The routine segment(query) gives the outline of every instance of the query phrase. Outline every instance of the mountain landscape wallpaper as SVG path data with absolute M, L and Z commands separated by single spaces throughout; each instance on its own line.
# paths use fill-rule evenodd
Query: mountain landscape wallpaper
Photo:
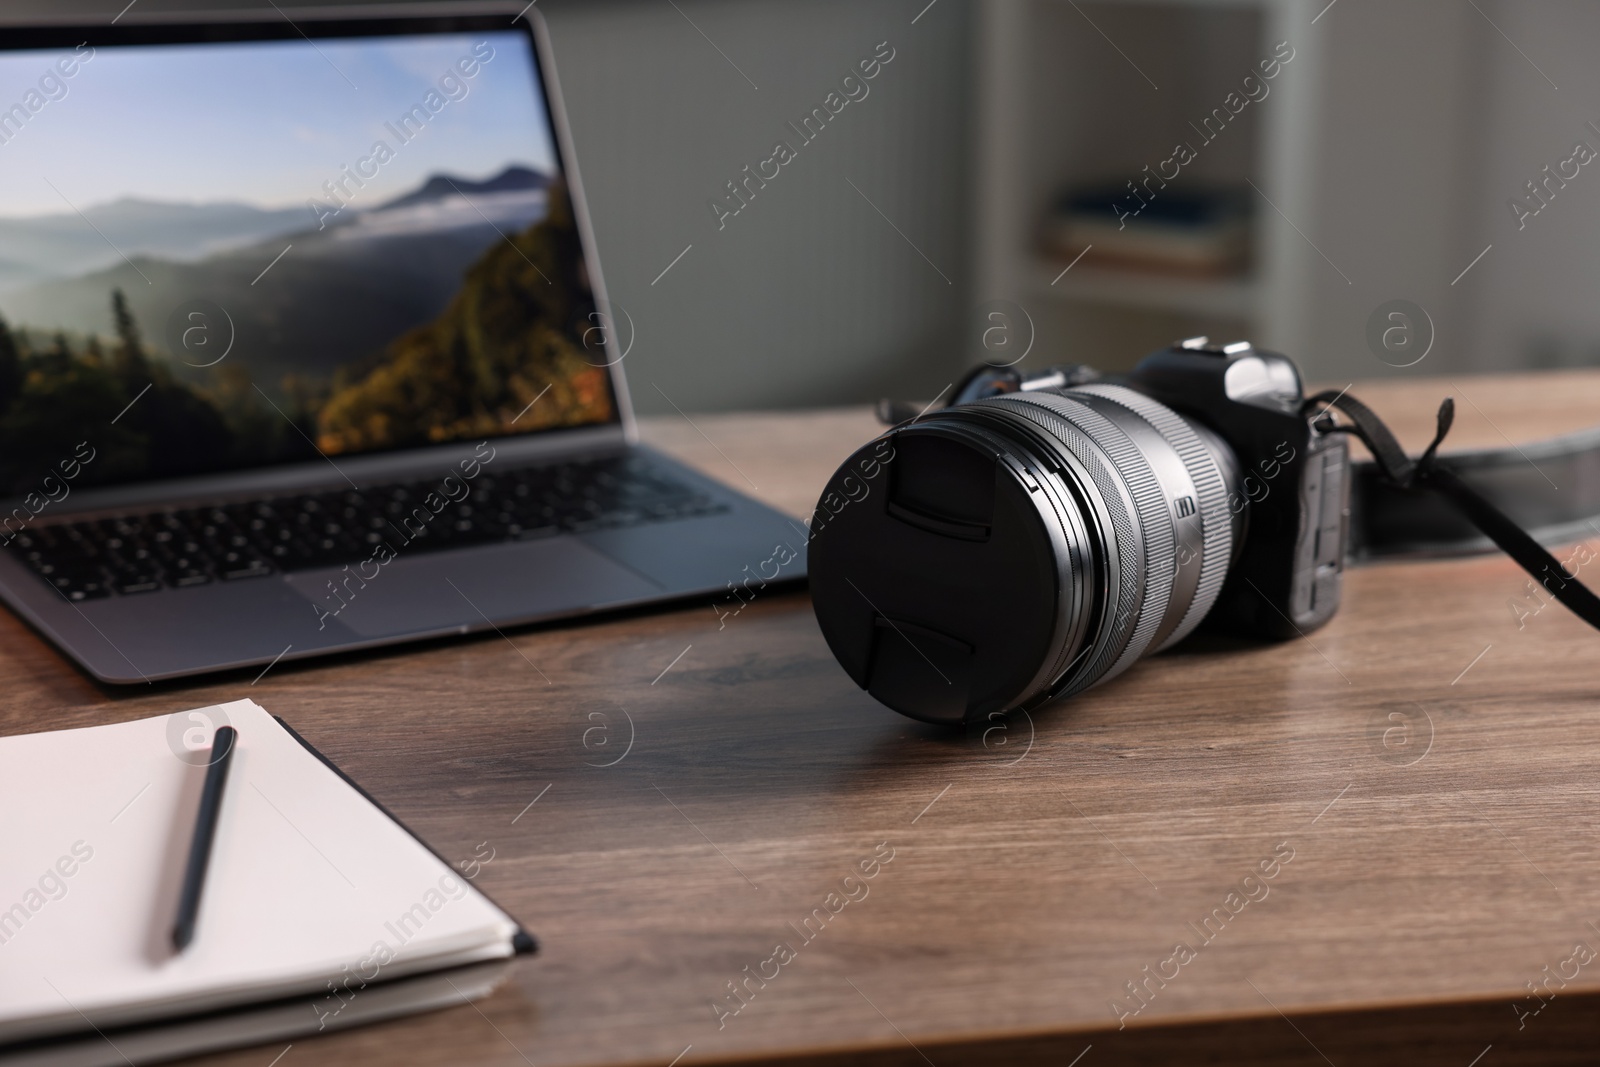
M 131 137 L 106 129 L 116 161 L 85 181 L 49 151 L 75 117 L 70 97 L 0 148 L 0 493 L 22 493 L 86 439 L 98 452 L 78 484 L 165 477 L 452 441 L 605 421 L 616 415 L 604 358 L 583 347 L 595 314 L 571 203 L 559 174 L 524 38 L 490 33 L 489 40 L 422 38 L 324 44 L 328 63 L 292 41 L 230 45 L 227 78 L 287 80 L 296 61 L 311 80 L 273 101 L 276 117 L 243 123 L 200 175 L 174 161 L 157 129 Z M 78 74 L 75 95 L 115 91 L 118 76 L 160 69 L 174 97 L 144 101 L 148 115 L 181 100 L 171 137 L 211 105 L 186 92 L 171 59 L 191 52 L 142 46 L 101 50 Z M 361 99 L 339 123 L 326 120 L 325 95 L 345 90 L 334 73 L 361 79 Z M 391 150 L 381 167 L 362 157 L 364 182 L 353 177 L 349 162 L 383 141 Z M 393 116 L 426 115 L 409 127 Z

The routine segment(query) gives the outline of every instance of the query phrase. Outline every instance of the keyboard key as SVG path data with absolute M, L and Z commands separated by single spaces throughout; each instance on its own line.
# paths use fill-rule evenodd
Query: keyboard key
M 110 583 L 112 588 L 119 594 L 126 595 L 157 591 L 163 587 L 158 571 L 148 573 L 128 573 L 117 576 Z
M 244 556 L 238 553 L 227 553 L 219 570 L 224 580 L 235 580 L 270 576 L 273 572 L 272 567 L 262 559 L 252 556 Z
M 78 570 L 59 570 L 47 579 L 54 587 L 73 602 L 104 597 L 110 595 L 110 590 L 100 574 L 96 571 Z

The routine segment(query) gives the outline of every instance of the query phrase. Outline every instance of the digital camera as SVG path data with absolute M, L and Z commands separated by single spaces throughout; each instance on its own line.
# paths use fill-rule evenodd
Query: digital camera
M 1242 342 L 1217 346 L 1201 336 L 1151 354 L 1125 377 L 1103 377 L 1087 367 L 1060 367 L 1028 378 L 1013 370 L 981 367 L 967 378 L 950 406 L 906 420 L 853 454 L 830 480 L 813 521 L 809 561 L 813 605 L 828 646 L 855 682 L 888 707 L 922 721 L 957 724 L 1071 695 L 1111 679 L 1144 656 L 1176 644 L 1202 624 L 1275 640 L 1309 632 L 1328 620 L 1338 607 L 1348 525 L 1348 452 L 1345 439 L 1306 397 L 1292 361 Z

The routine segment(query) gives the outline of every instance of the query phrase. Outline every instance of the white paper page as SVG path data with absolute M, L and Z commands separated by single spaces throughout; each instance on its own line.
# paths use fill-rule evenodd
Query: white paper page
M 258 705 L 248 699 L 206 709 L 101 727 L 0 738 L 0 1042 L 94 1026 L 106 1026 L 338 985 L 317 1010 L 331 1012 L 359 997 L 362 985 L 452 962 L 511 955 L 515 923 L 294 739 Z M 171 948 L 171 933 L 213 730 L 225 724 L 238 729 L 194 940 L 181 955 Z

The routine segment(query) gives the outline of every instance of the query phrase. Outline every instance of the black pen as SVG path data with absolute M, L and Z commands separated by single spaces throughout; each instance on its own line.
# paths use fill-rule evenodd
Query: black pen
M 220 811 L 223 791 L 238 732 L 231 725 L 216 729 L 213 739 L 212 757 L 203 786 L 172 938 L 175 950 L 181 952 L 193 939 L 210 854 Z

